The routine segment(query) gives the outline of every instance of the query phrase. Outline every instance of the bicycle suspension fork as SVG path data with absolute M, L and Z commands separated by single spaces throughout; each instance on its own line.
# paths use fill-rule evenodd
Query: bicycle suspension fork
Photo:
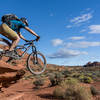
M 34 55 L 33 56 L 35 61 L 33 62 L 36 64 L 38 64 L 38 60 L 36 47 L 34 46 L 32 46 L 32 51 Z

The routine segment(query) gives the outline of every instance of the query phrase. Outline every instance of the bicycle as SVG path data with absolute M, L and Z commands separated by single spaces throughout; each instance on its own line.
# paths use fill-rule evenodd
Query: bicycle
M 34 42 L 37 40 L 31 40 L 26 43 L 22 45 L 17 45 L 14 49 L 14 53 L 15 51 L 16 55 L 12 56 L 13 55 L 9 55 L 9 56 L 5 54 L 5 51 L 10 47 L 11 43 L 7 40 L 3 38 L 0 38 L 0 42 L 2 42 L 0 48 L 0 58 L 2 58 L 4 56 L 9 57 L 9 60 L 7 61 L 10 61 L 14 59 L 17 60 L 22 59 L 22 58 L 27 52 L 31 47 L 32 49 L 30 50 L 32 50 L 27 59 L 27 66 L 26 66 L 29 71 L 33 74 L 40 74 L 44 72 L 46 68 L 46 59 L 44 55 L 38 51 L 37 50 L 35 44 L 34 46 Z M 21 55 L 19 55 L 18 50 L 23 50 L 21 49 L 25 49 Z M 17 58 L 16 56 L 17 55 Z

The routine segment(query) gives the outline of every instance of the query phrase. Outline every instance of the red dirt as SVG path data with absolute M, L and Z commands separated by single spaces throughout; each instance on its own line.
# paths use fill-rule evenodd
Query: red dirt
M 24 59 L 21 61 L 16 61 L 17 64 L 14 66 L 5 62 L 7 59 L 8 58 L 3 58 L 3 60 L 0 60 L 0 90 L 1 88 L 0 96 L 0 100 L 54 100 L 52 94 L 53 91 L 55 87 L 48 87 L 49 84 L 48 81 L 46 82 L 45 86 L 44 86 L 40 89 L 36 90 L 38 89 L 34 89 L 33 81 L 32 79 L 26 80 L 25 80 L 20 77 L 19 78 L 20 70 L 23 69 L 23 71 L 25 67 L 24 63 L 25 65 L 25 59 Z M 20 73 L 23 75 L 23 72 Z M 18 78 L 15 77 L 18 76 Z
M 100 82 L 94 82 L 94 83 L 90 85 L 93 85 L 99 92 L 100 90 Z
M 95 82 L 90 85 L 94 86 L 99 92 L 99 95 L 95 96 L 94 99 L 95 100 L 100 100 L 100 82 Z
M 36 89 L 32 88 L 34 87 L 32 83 L 32 80 L 20 80 L 15 84 L 14 84 L 11 86 L 7 88 L 5 88 L 1 89 L 5 92 L 1 93 L 0 94 L 0 100 L 54 100 L 52 96 L 52 91 L 53 91 L 55 87 L 48 87 L 48 86 L 40 88 L 41 89 Z
M 0 96 L 0 100 L 58 100 L 56 99 L 52 96 L 53 90 L 57 87 L 49 87 L 49 81 L 46 82 L 45 86 L 44 86 L 39 89 L 34 89 L 34 86 L 32 82 L 33 82 L 33 79 L 30 79 L 26 80 L 20 77 L 16 78 L 16 76 L 18 76 L 21 69 L 25 70 L 24 69 L 25 67 L 26 55 L 25 58 L 23 60 L 17 61 L 16 60 L 16 65 L 14 66 L 10 64 L 6 63 L 5 62 L 5 57 L 4 59 L 0 61 L 0 87 L 2 91 L 1 90 Z M 100 92 L 100 82 L 95 82 L 97 83 L 92 83 L 91 85 L 95 86 Z M 87 86 L 91 86 L 86 84 L 85 84 Z M 20 73 L 23 75 L 23 72 Z M 94 100 L 96 100 L 95 98 Z M 99 98 L 98 100 L 100 100 Z

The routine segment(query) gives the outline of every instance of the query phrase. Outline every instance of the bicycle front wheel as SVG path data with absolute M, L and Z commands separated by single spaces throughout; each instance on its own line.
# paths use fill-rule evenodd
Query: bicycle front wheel
M 27 67 L 29 71 L 33 74 L 40 74 L 44 72 L 46 68 L 46 61 L 45 57 L 42 53 L 38 52 L 37 53 L 33 54 L 35 53 L 31 53 L 29 56 L 27 60 Z

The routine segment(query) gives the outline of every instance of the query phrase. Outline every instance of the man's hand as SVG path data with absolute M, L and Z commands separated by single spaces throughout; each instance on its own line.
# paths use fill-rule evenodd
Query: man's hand
M 40 38 L 40 36 L 37 36 L 36 40 L 37 42 Z

